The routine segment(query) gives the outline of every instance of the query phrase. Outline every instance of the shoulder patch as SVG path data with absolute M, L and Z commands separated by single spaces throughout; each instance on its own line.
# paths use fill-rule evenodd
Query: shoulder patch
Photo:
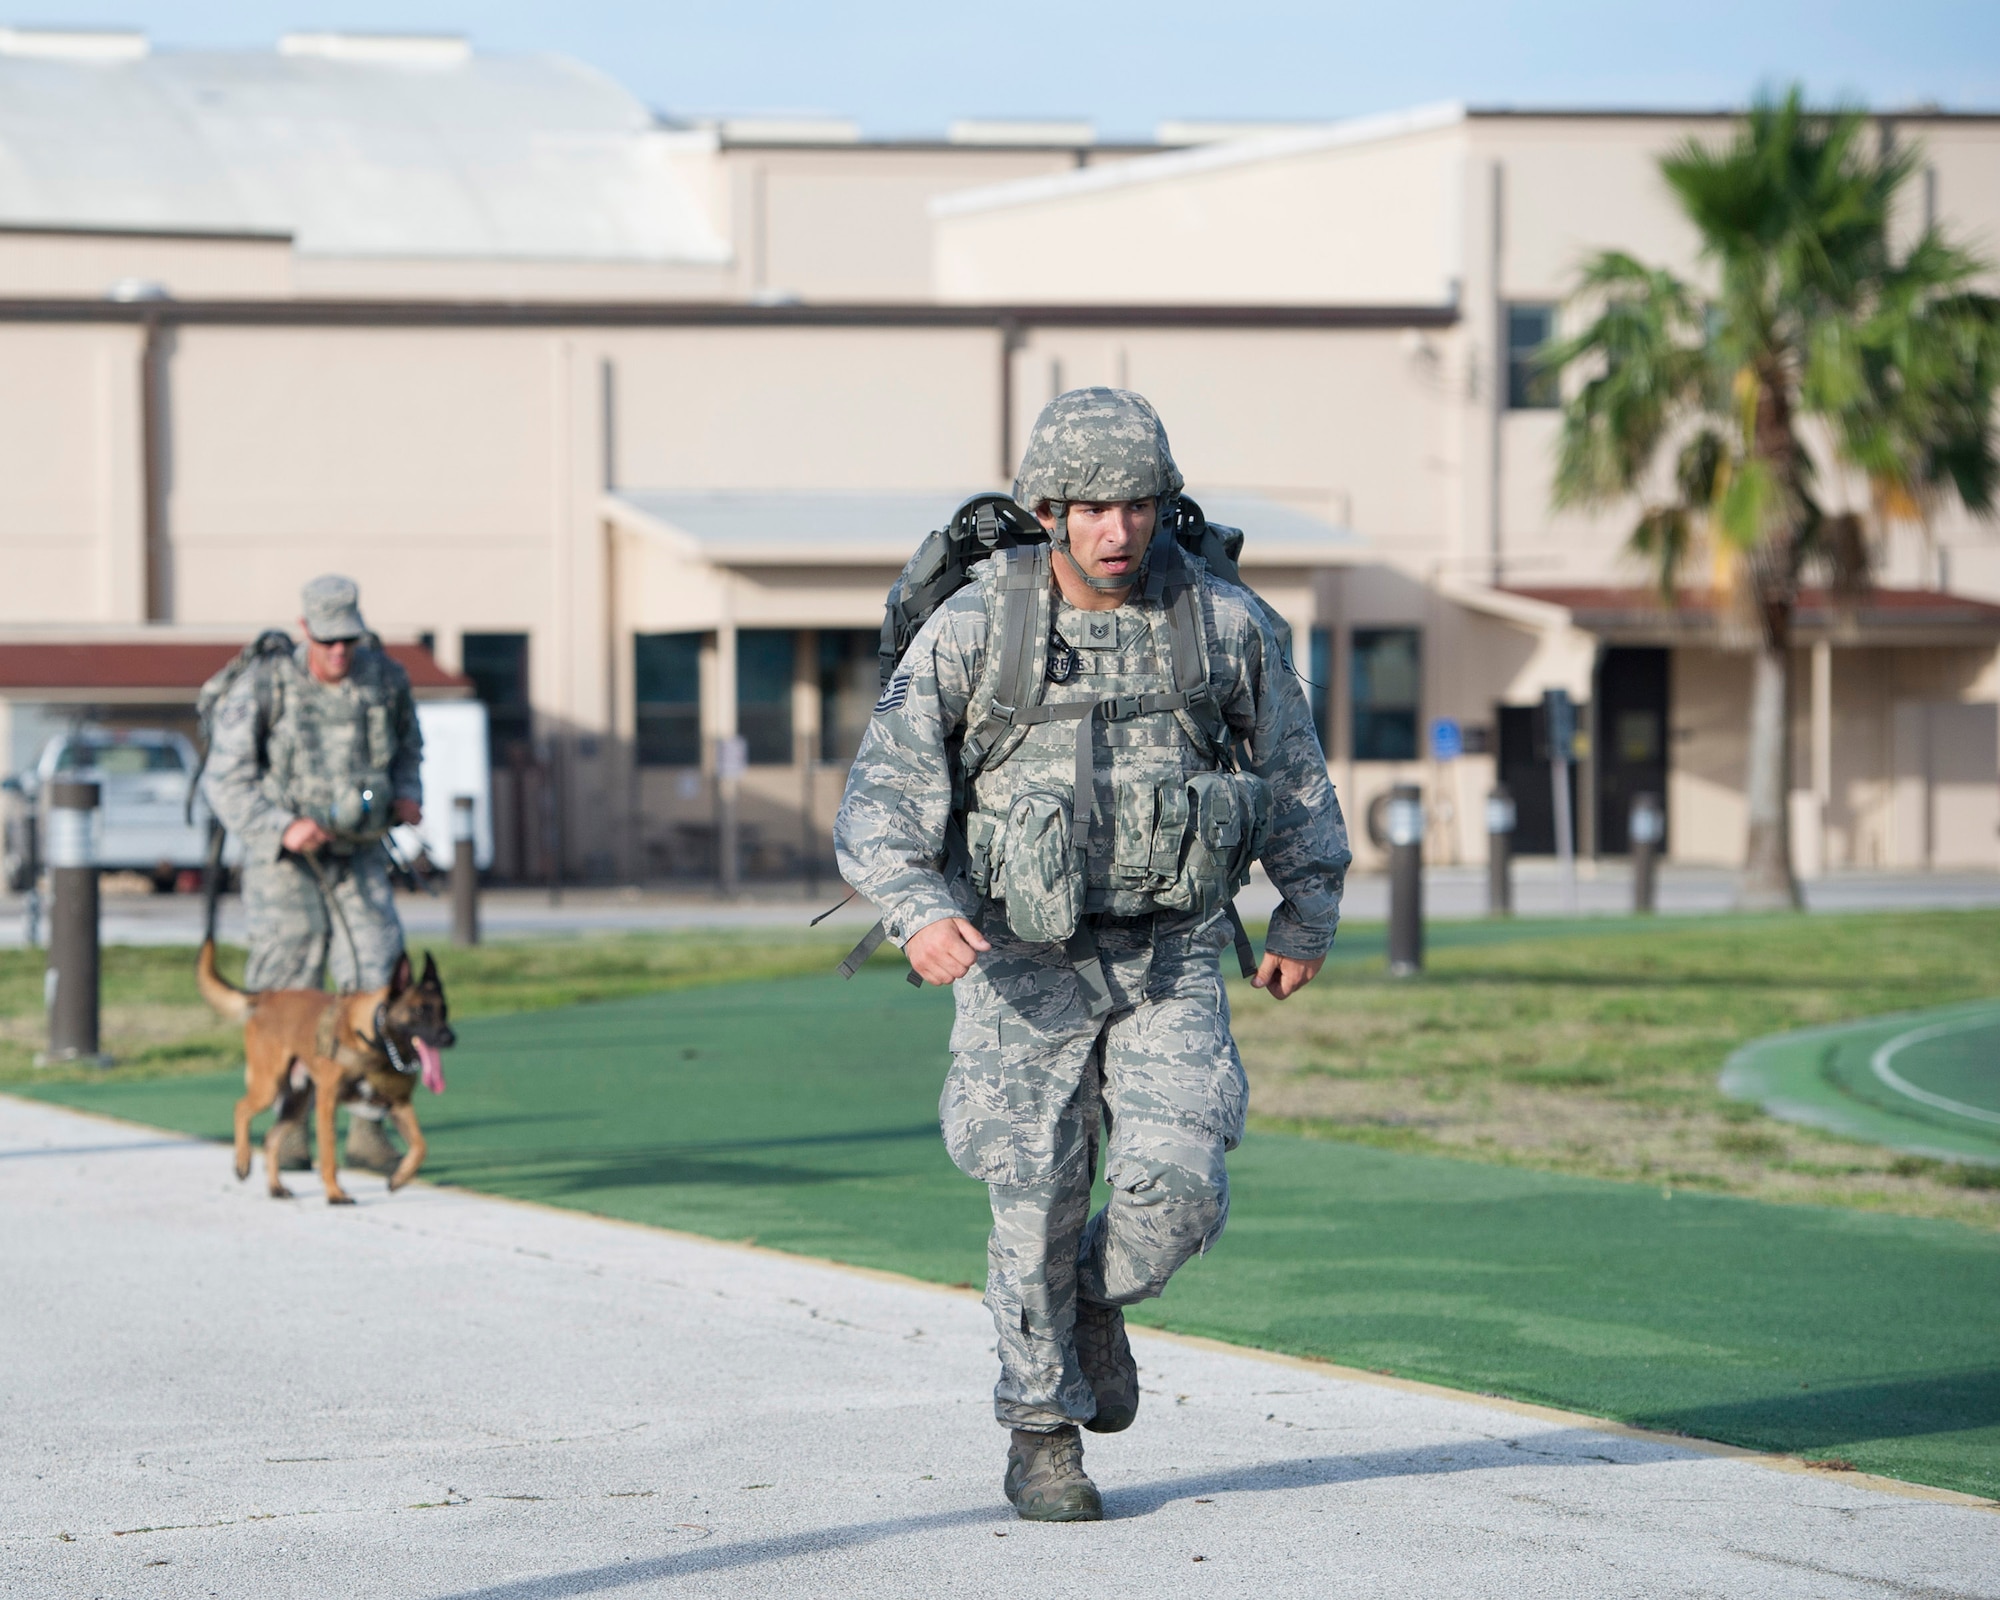
M 895 675 L 874 706 L 874 713 L 878 715 L 898 709 L 906 699 L 911 675 L 904 671 Z

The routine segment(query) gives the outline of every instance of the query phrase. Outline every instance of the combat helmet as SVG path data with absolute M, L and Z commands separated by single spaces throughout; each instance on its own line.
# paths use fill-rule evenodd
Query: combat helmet
M 1162 510 L 1185 483 L 1172 455 L 1164 425 L 1152 404 L 1136 392 L 1106 386 L 1070 390 L 1049 401 L 1035 421 L 1013 487 L 1013 499 L 1031 511 L 1048 502 L 1056 517 L 1051 541 L 1067 555 L 1067 507 L 1072 501 L 1118 502 L 1157 498 Z M 1098 579 L 1085 576 L 1072 560 L 1072 566 L 1091 587 L 1110 590 L 1128 587 L 1132 579 Z
M 1172 496 L 1185 482 L 1174 461 L 1162 420 L 1150 402 L 1136 392 L 1105 387 L 1070 389 L 1047 403 L 1035 421 L 1013 487 L 1013 499 L 1032 510 L 1043 500 L 1059 506 L 1073 501 L 1114 502 Z

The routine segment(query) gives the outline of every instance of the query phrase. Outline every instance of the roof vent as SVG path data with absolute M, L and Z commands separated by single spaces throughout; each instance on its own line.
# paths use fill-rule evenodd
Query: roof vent
M 105 299 L 120 303 L 139 303 L 165 301 L 174 298 L 167 286 L 159 281 L 136 277 L 124 277 L 117 280 L 107 289 Z
M 73 29 L 0 26 L 0 55 L 96 63 L 115 63 L 143 59 L 149 54 L 149 40 L 144 32 L 114 29 Z
M 284 35 L 278 43 L 279 54 L 290 57 L 308 57 L 360 64 L 435 67 L 456 67 L 471 59 L 470 39 L 460 34 L 297 32 Z
M 1064 119 L 972 118 L 955 120 L 949 126 L 947 136 L 949 143 L 964 145 L 1015 146 L 1089 146 L 1096 142 L 1096 127 L 1088 120 Z

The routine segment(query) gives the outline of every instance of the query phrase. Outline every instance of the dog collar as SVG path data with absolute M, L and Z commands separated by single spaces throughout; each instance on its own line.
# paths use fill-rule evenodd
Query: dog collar
M 376 1035 L 369 1043 L 384 1053 L 394 1069 L 406 1076 L 416 1076 L 420 1067 L 407 1061 L 395 1045 L 386 1023 L 386 1005 L 378 1005 L 373 1019 Z

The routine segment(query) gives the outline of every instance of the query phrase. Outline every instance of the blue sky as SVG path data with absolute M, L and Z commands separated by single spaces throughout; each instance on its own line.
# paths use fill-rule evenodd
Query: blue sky
M 694 5 L 616 0 L 34 0 L 19 22 L 144 26 L 159 47 L 262 47 L 294 27 L 464 31 L 484 50 L 567 52 L 612 74 L 665 111 L 817 111 L 852 115 L 873 135 L 936 134 L 956 115 L 1090 116 L 1105 133 L 1147 133 L 1162 117 L 1319 117 L 1356 114 L 1451 98 L 1484 105 L 1717 107 L 1741 104 L 1759 84 L 1800 80 L 1817 96 L 1845 95 L 1882 108 L 1931 101 L 1953 109 L 2000 109 L 2000 3 L 1989 0 L 1821 0 L 1815 4 L 1698 0 L 1656 6 L 1552 0 L 1523 3 L 1255 0 L 1025 0 L 975 5 L 852 0 L 837 7 L 776 0 Z

